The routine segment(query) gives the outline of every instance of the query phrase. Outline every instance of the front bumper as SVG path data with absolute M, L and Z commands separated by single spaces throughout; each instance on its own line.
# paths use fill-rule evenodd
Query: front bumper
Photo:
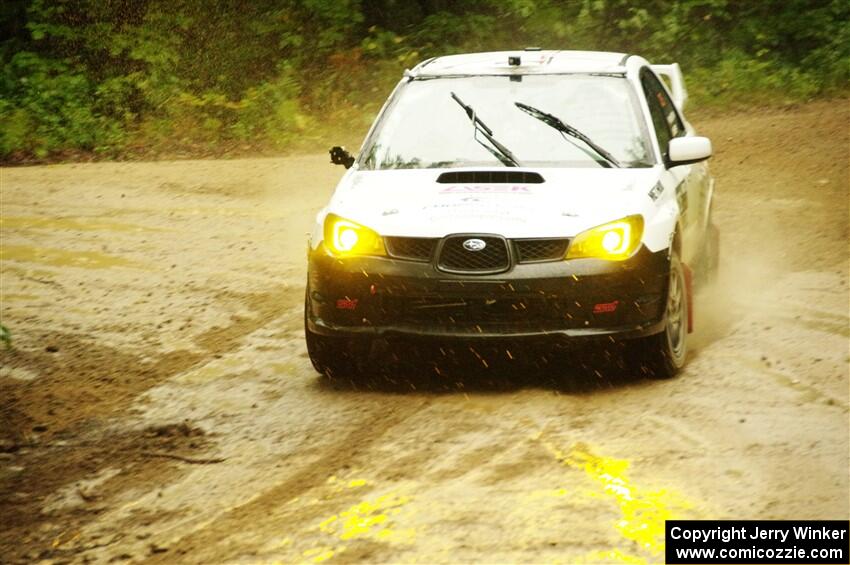
M 321 246 L 309 254 L 308 296 L 306 318 L 307 329 L 314 333 L 329 336 L 463 338 L 589 337 L 636 338 L 660 332 L 664 327 L 664 308 L 669 270 L 667 250 L 653 253 L 643 247 L 630 259 L 619 262 L 586 259 L 514 265 L 508 272 L 492 275 L 456 275 L 439 271 L 430 263 L 406 261 L 383 257 L 333 257 Z

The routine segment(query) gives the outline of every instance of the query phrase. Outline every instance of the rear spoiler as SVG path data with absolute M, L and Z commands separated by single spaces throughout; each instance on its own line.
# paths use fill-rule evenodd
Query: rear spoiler
M 660 75 L 667 80 L 670 87 L 672 99 L 681 112 L 684 108 L 688 97 L 684 82 L 683 76 L 678 63 L 674 63 L 663 65 L 650 65 L 650 67 L 656 74 Z

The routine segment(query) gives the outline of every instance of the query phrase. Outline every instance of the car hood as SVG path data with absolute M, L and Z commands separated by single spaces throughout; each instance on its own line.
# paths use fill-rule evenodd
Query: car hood
M 438 183 L 442 169 L 364 171 L 350 170 L 342 180 L 326 210 L 365 225 L 386 236 L 441 237 L 454 233 L 479 233 L 496 234 L 511 238 L 536 237 L 567 237 L 597 225 L 629 215 L 647 212 L 651 202 L 647 194 L 659 179 L 659 168 L 627 169 L 599 168 L 575 169 L 509 169 L 513 171 L 538 172 L 546 181 L 542 183 Z M 457 173 L 465 169 L 449 169 Z

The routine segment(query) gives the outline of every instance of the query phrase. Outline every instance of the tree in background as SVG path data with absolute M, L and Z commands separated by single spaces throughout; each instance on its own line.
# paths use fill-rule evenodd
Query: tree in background
M 108 156 L 157 153 L 196 155 L 263 148 L 273 150 L 321 141 L 333 125 L 362 130 L 402 70 L 431 55 L 465 51 L 516 48 L 531 44 L 549 48 L 613 50 L 638 53 L 657 61 L 677 60 L 686 67 L 696 103 L 722 105 L 746 101 L 792 101 L 846 89 L 850 64 L 850 7 L 836 0 L 741 1 L 737 0 L 578 0 L 564 3 L 551 0 L 255 0 L 249 3 L 235 0 L 6 0 L 0 7 L 0 158 L 8 159 L 98 153 Z

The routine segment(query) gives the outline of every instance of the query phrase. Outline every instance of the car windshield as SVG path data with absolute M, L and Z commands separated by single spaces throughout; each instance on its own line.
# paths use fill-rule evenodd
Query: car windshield
M 523 167 L 598 167 L 603 166 L 583 142 L 572 137 L 566 137 L 556 129 L 520 110 L 514 103 L 519 102 L 553 115 L 582 133 L 613 156 L 623 167 L 647 167 L 655 164 L 646 131 L 642 124 L 636 96 L 627 80 L 623 76 L 569 74 L 563 75 L 475 76 L 412 80 L 400 88 L 365 144 L 359 163 L 361 170 L 481 166 L 503 166 L 499 159 L 475 139 L 475 129 L 467 113 L 452 97 L 453 92 L 475 111 L 475 116 L 490 128 L 494 137 L 514 154 Z M 487 144 L 479 132 L 477 138 Z

